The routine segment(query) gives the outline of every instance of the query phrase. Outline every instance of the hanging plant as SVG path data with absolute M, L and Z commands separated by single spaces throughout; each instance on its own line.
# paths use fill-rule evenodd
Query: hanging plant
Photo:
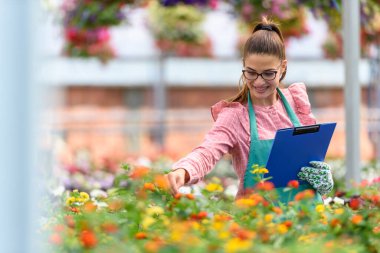
M 115 57 L 116 55 L 115 51 L 110 44 L 111 37 L 109 31 L 109 27 L 119 25 L 126 20 L 125 7 L 134 3 L 134 0 L 65 0 L 62 6 L 64 31 L 65 37 L 65 45 L 63 51 L 65 55 L 72 57 L 94 57 L 100 59 L 103 63 Z
M 334 58 L 342 57 L 342 39 L 341 35 L 342 23 L 342 14 L 341 12 L 342 0 L 331 0 L 323 2 L 319 1 L 301 0 L 300 2 L 308 7 L 317 18 L 323 18 L 329 26 L 329 34 L 323 46 L 326 58 Z M 360 0 L 360 32 L 361 54 L 365 57 L 369 55 L 371 45 L 380 45 L 380 0 Z M 333 50 L 336 52 L 332 54 Z
M 196 6 L 204 1 L 187 1 L 188 2 L 194 2 L 194 4 L 184 4 L 185 1 L 162 1 L 161 4 L 157 2 L 151 2 L 149 6 L 149 26 L 155 38 L 156 45 L 164 55 L 172 55 L 184 57 L 209 57 L 212 55 L 211 50 L 211 42 L 201 27 L 205 17 L 205 13 Z

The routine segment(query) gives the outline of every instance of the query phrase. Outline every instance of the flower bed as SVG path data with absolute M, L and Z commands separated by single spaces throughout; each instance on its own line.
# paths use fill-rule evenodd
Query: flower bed
M 170 194 L 163 174 L 157 170 L 141 166 L 132 167 L 124 165 L 124 172 L 115 178 L 114 187 L 104 192 L 99 190 L 90 194 L 76 190 L 66 192 L 57 206 L 51 210 L 51 217 L 41 226 L 49 252 L 81 252 L 88 249 L 98 252 L 272 252 L 277 249 L 286 252 L 377 252 L 380 248 L 380 196 L 379 192 L 380 180 L 375 178 L 356 188 L 355 194 L 348 192 L 344 195 L 340 193 L 339 197 L 327 199 L 329 204 L 312 205 L 310 201 L 314 194 L 310 191 L 302 192 L 288 205 L 277 205 L 268 200 L 275 198 L 273 188 L 260 174 L 267 172 L 261 169 L 254 171 L 262 181 L 261 186 L 254 190 L 250 196 L 235 201 L 233 196 L 228 195 L 218 179 L 212 178 L 199 193 L 178 194 L 174 197 Z M 295 182 L 291 182 L 286 190 L 291 191 L 299 185 Z

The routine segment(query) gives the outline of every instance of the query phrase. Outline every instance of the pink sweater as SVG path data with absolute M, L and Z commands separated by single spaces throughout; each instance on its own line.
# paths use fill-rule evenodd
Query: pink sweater
M 206 135 L 203 143 L 186 156 L 173 164 L 172 169 L 184 168 L 190 174 L 190 179 L 187 185 L 194 184 L 203 179 L 206 174 L 209 173 L 216 163 L 224 154 L 229 153 L 232 155 L 232 163 L 235 171 L 239 179 L 239 183 L 237 197 L 244 195 L 243 185 L 243 181 L 248 159 L 250 147 L 250 125 L 247 104 L 244 105 L 238 102 L 232 102 L 220 101 L 211 107 L 211 113 L 215 122 L 212 127 Z M 280 99 L 273 106 L 260 106 L 254 105 L 254 109 L 256 117 L 259 139 L 273 139 L 277 129 L 292 127 L 292 124 Z M 305 85 L 302 83 L 295 83 L 282 90 L 285 97 L 297 115 L 302 125 L 309 125 L 317 123 L 314 116 L 313 116 Z

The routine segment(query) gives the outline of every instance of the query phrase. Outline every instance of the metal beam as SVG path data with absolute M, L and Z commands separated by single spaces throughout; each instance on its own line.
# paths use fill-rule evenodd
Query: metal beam
M 343 38 L 344 50 L 345 72 L 345 109 L 346 131 L 346 183 L 347 187 L 351 187 L 353 182 L 360 182 L 360 139 L 359 135 L 360 131 L 360 119 L 361 97 L 361 91 L 359 81 L 360 40 L 359 38 L 360 26 L 360 4 L 359 0 L 343 0 Z

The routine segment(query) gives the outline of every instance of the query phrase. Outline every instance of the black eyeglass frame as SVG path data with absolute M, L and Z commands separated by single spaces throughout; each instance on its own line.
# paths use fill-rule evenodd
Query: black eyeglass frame
M 271 70 L 265 71 L 259 74 L 260 73 L 255 72 L 257 75 L 258 76 L 254 79 L 250 79 L 246 77 L 245 72 L 254 72 L 249 70 L 243 69 L 242 71 L 243 75 L 246 79 L 250 81 L 254 81 L 258 79 L 259 76 L 263 77 L 261 78 L 267 81 L 271 81 L 275 79 L 277 75 L 278 71 L 277 69 L 281 67 L 282 61 L 279 66 L 275 69 L 277 70 Z M 268 79 L 264 78 L 263 74 L 265 73 L 274 73 L 274 77 L 272 79 Z

